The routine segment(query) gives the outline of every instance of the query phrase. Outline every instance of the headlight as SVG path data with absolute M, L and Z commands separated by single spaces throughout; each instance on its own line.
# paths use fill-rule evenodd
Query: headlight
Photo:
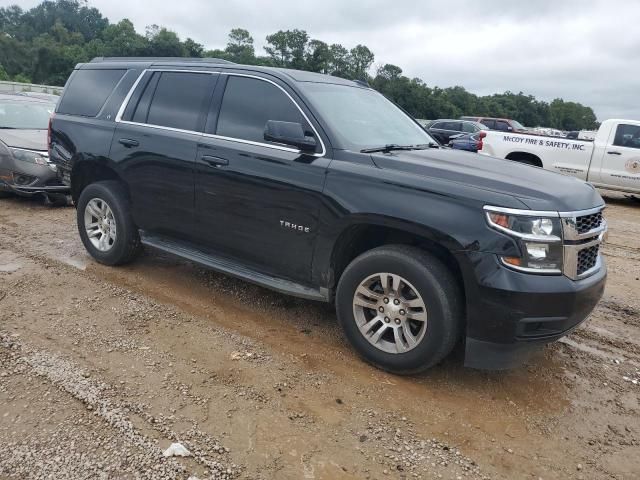
M 35 164 L 44 166 L 48 166 L 48 162 L 46 157 L 38 151 L 29 150 L 17 148 L 11 148 L 10 146 L 9 150 L 11 151 L 13 158 L 17 160 Z
M 532 212 L 512 210 L 495 207 L 485 207 L 486 218 L 490 226 L 511 236 L 518 242 L 522 255 L 518 257 L 501 256 L 501 261 L 506 265 L 514 269 L 531 273 L 552 274 L 562 274 L 563 258 L 562 227 L 558 214 L 553 212 Z

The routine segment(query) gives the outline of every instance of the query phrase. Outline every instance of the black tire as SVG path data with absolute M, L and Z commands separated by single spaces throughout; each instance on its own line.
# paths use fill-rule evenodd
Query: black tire
M 131 218 L 128 196 L 124 187 L 118 181 L 104 181 L 91 184 L 82 191 L 77 203 L 77 221 L 79 234 L 85 247 L 92 257 L 100 263 L 108 265 L 120 265 L 132 261 L 140 251 L 140 239 L 138 229 Z M 92 199 L 98 199 L 106 203 L 112 211 L 116 226 L 116 240 L 108 251 L 101 251 L 92 244 L 85 228 L 84 221 L 85 208 Z
M 0 199 L 8 198 L 13 196 L 13 193 L 11 192 L 0 190 Z
M 401 245 L 390 245 L 373 249 L 361 255 L 351 262 L 340 278 L 336 294 L 336 308 L 338 320 L 351 344 L 366 361 L 382 369 L 395 374 L 414 374 L 426 370 L 443 360 L 452 350 L 460 337 L 463 320 L 463 298 L 456 280 L 448 268 L 433 255 L 418 248 Z M 389 353 L 381 350 L 371 344 L 359 330 L 354 314 L 353 301 L 356 290 L 363 281 L 372 275 L 385 272 L 400 275 L 415 287 L 425 302 L 428 317 L 426 332 L 416 347 L 404 353 Z

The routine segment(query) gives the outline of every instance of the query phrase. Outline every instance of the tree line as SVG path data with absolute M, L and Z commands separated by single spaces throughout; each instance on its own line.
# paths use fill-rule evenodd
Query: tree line
M 401 68 L 392 64 L 377 65 L 374 69 L 375 55 L 367 46 L 361 44 L 348 48 L 340 44 L 330 44 L 310 37 L 306 31 L 298 29 L 279 31 L 267 36 L 263 54 L 256 51 L 253 38 L 247 30 L 236 27 L 230 31 L 226 48 L 209 50 L 190 37 L 182 41 L 175 32 L 157 25 L 148 26 L 143 34 L 137 33 L 131 20 L 125 19 L 113 24 L 96 8 L 89 6 L 86 0 L 47 0 L 27 11 L 16 5 L 0 8 L 0 79 L 63 86 L 75 64 L 100 56 L 216 57 L 238 63 L 299 69 L 365 81 L 419 119 L 456 118 L 462 115 L 472 115 L 513 118 L 528 126 L 542 126 L 568 130 L 597 128 L 596 116 L 590 107 L 558 98 L 550 102 L 538 100 L 532 95 L 508 92 L 485 96 L 476 95 L 459 86 L 443 88 L 427 85 L 422 79 L 405 77 Z

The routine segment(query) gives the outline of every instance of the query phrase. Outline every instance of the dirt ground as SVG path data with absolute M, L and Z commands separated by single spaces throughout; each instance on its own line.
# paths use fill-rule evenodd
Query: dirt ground
M 160 478 L 341 479 L 423 478 L 464 479 L 638 479 L 640 470 L 640 201 L 609 193 L 606 198 L 610 237 L 604 250 L 610 273 L 605 296 L 589 321 L 569 337 L 544 349 L 523 367 L 503 374 L 463 369 L 460 352 L 422 376 L 405 378 L 386 374 L 359 361 L 343 339 L 330 306 L 283 296 L 150 250 L 130 266 L 112 269 L 92 262 L 79 241 L 73 208 L 52 209 L 25 199 L 0 200 L 0 479 Z M 163 450 L 178 441 L 190 450 L 191 457 L 163 458 Z

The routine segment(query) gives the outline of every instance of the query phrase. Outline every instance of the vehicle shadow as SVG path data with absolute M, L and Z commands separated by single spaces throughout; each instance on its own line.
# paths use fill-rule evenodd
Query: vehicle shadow
M 392 386 L 389 395 L 396 397 L 432 398 L 436 396 L 447 402 L 455 398 L 471 408 L 474 400 L 480 398 L 488 402 L 496 399 L 524 404 L 535 411 L 557 411 L 565 404 L 566 388 L 563 382 L 563 364 L 558 348 L 547 347 L 534 354 L 520 367 L 505 371 L 481 371 L 464 367 L 464 348 L 460 343 L 448 358 L 428 371 L 417 375 L 399 376 L 382 371 L 364 362 L 354 351 L 346 340 L 339 325 L 332 305 L 288 296 L 201 267 L 165 254 L 148 251 L 132 265 L 119 269 L 111 269 L 95 264 L 90 269 L 97 268 L 109 281 L 144 293 L 164 303 L 172 304 L 195 315 L 208 318 L 213 304 L 220 313 L 212 321 L 225 328 L 236 331 L 250 338 L 263 342 L 279 353 L 305 359 L 305 364 L 309 370 L 329 370 L 341 377 L 360 383 L 365 387 L 373 381 Z M 542 390 L 546 395 L 537 395 Z

